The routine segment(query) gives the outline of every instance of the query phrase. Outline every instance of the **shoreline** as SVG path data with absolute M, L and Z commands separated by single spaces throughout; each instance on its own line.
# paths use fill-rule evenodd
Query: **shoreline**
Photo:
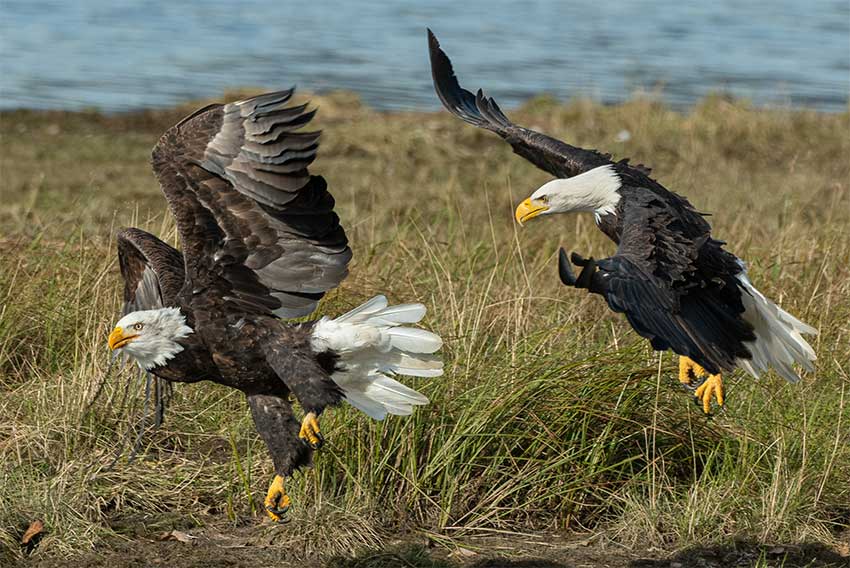
M 836 116 L 850 113 L 850 93 L 844 109 L 820 109 L 805 105 L 779 104 L 755 104 L 749 99 L 718 90 L 710 92 L 693 103 L 686 105 L 677 105 L 664 100 L 663 93 L 639 91 L 624 99 L 616 101 L 605 101 L 583 96 L 560 99 L 546 92 L 529 97 L 518 104 L 504 107 L 505 112 L 519 112 L 542 103 L 553 106 L 568 107 L 578 105 L 588 105 L 606 108 L 617 108 L 639 103 L 655 105 L 683 116 L 691 114 L 701 106 L 718 101 L 757 112 L 778 113 L 811 113 Z M 20 115 L 51 115 L 55 116 L 72 115 L 98 116 L 108 118 L 120 118 L 168 113 L 177 110 L 196 108 L 215 102 L 230 102 L 272 90 L 250 87 L 226 89 L 217 97 L 187 99 L 172 105 L 155 106 L 109 111 L 96 106 L 71 109 L 30 107 L 0 108 L 0 117 Z M 379 108 L 365 103 L 356 91 L 342 90 L 303 91 L 299 89 L 297 93 L 300 98 L 305 99 L 340 101 L 383 115 L 408 114 L 436 114 L 444 111 L 434 94 L 434 104 L 428 108 Z M 498 93 L 493 93 L 494 97 L 498 100 Z

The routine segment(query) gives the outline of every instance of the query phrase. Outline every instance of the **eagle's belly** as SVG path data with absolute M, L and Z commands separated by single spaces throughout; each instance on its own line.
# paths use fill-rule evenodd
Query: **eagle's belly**
M 218 373 L 218 378 L 214 381 L 250 394 L 254 393 L 271 394 L 284 397 L 289 395 L 289 390 L 267 360 L 265 345 L 284 331 L 286 345 L 293 353 L 293 360 L 298 359 L 296 352 L 303 349 L 309 350 L 309 326 L 284 326 L 278 319 L 263 316 L 254 318 L 240 318 L 216 329 L 202 330 L 207 332 L 203 336 L 208 347 L 212 361 Z
M 183 344 L 184 349 L 168 360 L 166 364 L 155 367 L 150 371 L 157 377 L 174 382 L 192 383 L 204 380 L 211 380 L 215 382 L 220 382 L 220 375 L 208 351 L 203 344 L 197 341 L 191 341 Z
M 215 382 L 249 393 L 277 394 L 282 395 L 288 393 L 284 383 L 277 377 L 261 352 L 249 349 L 239 351 L 233 350 L 219 350 L 213 353 L 212 358 L 219 372 L 219 377 Z

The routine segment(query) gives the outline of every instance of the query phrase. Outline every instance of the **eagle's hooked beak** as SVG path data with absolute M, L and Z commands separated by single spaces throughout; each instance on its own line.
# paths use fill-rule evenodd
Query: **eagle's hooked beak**
M 521 226 L 525 222 L 543 213 L 549 209 L 549 206 L 541 201 L 537 201 L 533 202 L 531 198 L 527 198 L 517 206 L 515 213 L 515 219 Z
M 111 350 L 119 349 L 127 344 L 139 335 L 133 335 L 125 336 L 122 327 L 116 327 L 110 334 L 108 338 L 108 345 Z

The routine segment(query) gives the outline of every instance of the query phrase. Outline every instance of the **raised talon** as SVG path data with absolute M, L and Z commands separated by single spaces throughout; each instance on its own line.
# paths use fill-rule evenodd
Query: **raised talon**
M 723 406 L 724 402 L 724 396 L 722 379 L 720 374 L 715 374 L 708 377 L 695 391 L 695 397 L 702 400 L 703 409 L 706 414 L 710 413 L 712 396 L 713 394 L 719 406 Z
M 286 493 L 284 485 L 284 479 L 281 475 L 276 475 L 269 488 L 264 502 L 264 506 L 269 517 L 276 522 L 281 522 L 285 514 L 291 506 L 291 499 Z
M 680 382 L 687 386 L 692 386 L 694 380 L 701 378 L 707 374 L 705 370 L 698 364 L 689 358 L 688 357 L 680 356 L 679 363 L 679 378 Z
M 299 436 L 303 440 L 309 445 L 311 449 L 316 450 L 320 448 L 324 443 L 324 439 L 320 431 L 319 424 L 316 415 L 310 411 L 303 418 Z

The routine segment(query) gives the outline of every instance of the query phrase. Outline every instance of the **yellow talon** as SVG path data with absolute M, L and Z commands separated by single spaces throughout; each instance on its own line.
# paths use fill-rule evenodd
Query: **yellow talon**
M 706 414 L 710 413 L 712 396 L 716 398 L 718 405 L 722 406 L 724 403 L 724 396 L 722 380 L 720 374 L 714 375 L 710 375 L 704 368 L 688 357 L 680 356 L 679 363 L 679 381 L 686 386 L 691 386 L 695 380 L 705 376 L 708 376 L 696 389 L 694 393 L 695 397 L 701 400 L 703 405 L 703 409 Z
M 689 358 L 688 357 L 680 356 L 679 363 L 679 378 L 680 382 L 686 385 L 691 385 L 694 379 L 697 379 L 707 374 L 705 370 L 698 364 Z
M 324 439 L 320 432 L 319 424 L 316 415 L 310 411 L 304 417 L 302 421 L 299 437 L 303 440 L 313 449 L 318 449 L 323 445 Z
M 264 506 L 269 517 L 276 522 L 280 522 L 291 505 L 291 499 L 286 493 L 284 485 L 284 479 L 281 475 L 276 475 L 269 488 L 264 502 Z
M 715 397 L 719 406 L 723 406 L 724 402 L 724 396 L 722 379 L 720 374 L 715 374 L 708 377 L 696 390 L 694 394 L 698 398 L 702 400 L 704 413 L 709 414 L 711 407 L 712 394 Z

